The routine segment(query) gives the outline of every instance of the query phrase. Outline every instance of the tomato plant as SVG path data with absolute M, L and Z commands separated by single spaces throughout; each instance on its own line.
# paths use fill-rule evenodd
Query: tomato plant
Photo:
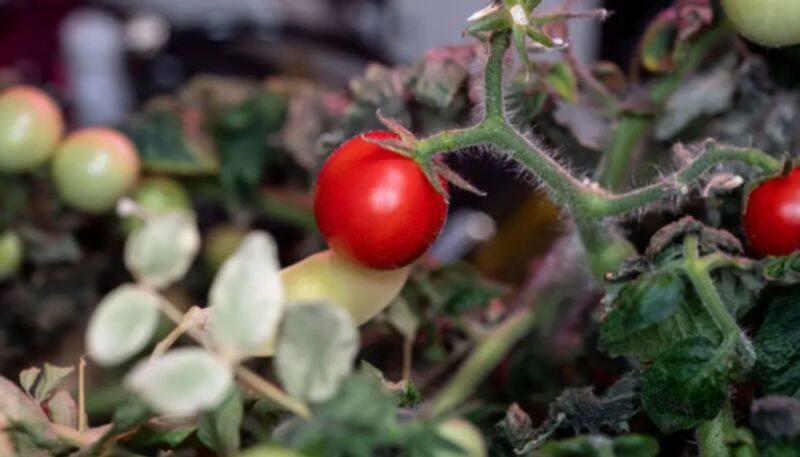
M 15 86 L 4 91 L 0 96 L 0 171 L 13 172 L 29 171 L 45 163 L 54 152 L 63 134 L 64 126 L 61 110 L 45 92 L 37 88 L 25 86 Z
M 397 138 L 394 134 L 386 132 L 370 132 L 347 141 L 331 154 L 320 171 L 314 190 L 314 212 L 321 232 L 333 250 L 370 268 L 391 269 L 406 266 L 421 256 L 433 242 L 444 224 L 448 205 L 444 197 L 438 193 L 415 162 L 367 140 Z
M 126 137 L 112 130 L 97 128 L 91 128 L 78 131 L 68 136 L 58 150 L 53 161 L 53 180 L 60 195 L 67 203 L 77 209 L 89 212 L 101 212 L 111 210 L 119 198 L 132 189 L 138 179 L 140 170 L 140 160 L 135 147 Z
M 800 169 L 792 169 L 800 149 L 800 81 L 779 61 L 793 52 L 742 46 L 740 33 L 770 46 L 796 41 L 770 9 L 775 4 L 791 17 L 791 3 L 677 0 L 653 17 L 624 71 L 613 62 L 585 62 L 573 53 L 569 20 L 606 20 L 608 10 L 573 10 L 573 2 L 543 13 L 538 0 L 495 0 L 466 20 L 466 44 L 428 51 L 411 65 L 371 65 L 343 91 L 279 76 L 262 81 L 200 76 L 174 96 L 158 97 L 121 124 L 120 131 L 92 129 L 75 132 L 58 148 L 51 175 L 0 173 L 0 350 L 0 420 L 0 455 L 102 456 L 107 455 L 343 456 L 653 457 L 658 456 L 743 457 L 795 455 L 800 446 L 800 306 Z M 436 258 L 416 263 L 436 238 L 450 210 L 452 230 L 438 245 Z M 27 366 L 53 352 L 77 366 Z M 119 217 L 136 217 L 134 230 L 119 231 Z M 61 341 L 86 341 L 72 352 Z M 152 176 L 137 185 L 140 168 Z M 81 211 L 63 211 L 63 202 Z
M 774 256 L 787 255 L 800 249 L 800 215 L 797 210 L 800 206 L 800 169 L 793 169 L 785 176 L 774 177 L 761 183 L 748 195 L 746 207 L 743 218 L 745 232 L 750 245 L 755 252 L 761 256 L 773 255 Z

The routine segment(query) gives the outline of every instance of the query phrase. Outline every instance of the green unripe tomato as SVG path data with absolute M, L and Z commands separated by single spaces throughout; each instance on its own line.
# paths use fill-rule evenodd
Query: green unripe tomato
M 137 181 L 140 170 L 140 160 L 135 147 L 127 137 L 113 130 L 102 128 L 89 128 L 75 132 L 67 137 L 57 152 L 53 164 L 53 176 L 56 187 L 64 201 L 73 207 L 86 212 L 97 213 L 108 211 L 114 207 L 118 199 L 130 191 Z
M 53 99 L 40 89 L 27 86 L 15 86 L 4 91 L 0 96 L 0 171 L 11 172 L 29 171 L 45 163 L 53 154 L 63 134 L 64 128 L 64 120 L 60 109 Z
M 463 451 L 437 451 L 436 457 L 487 457 L 487 452 L 485 442 L 480 430 L 469 422 L 458 418 L 450 418 L 437 428 L 441 437 L 461 448 Z
M 724 9 L 737 31 L 750 40 L 761 45 L 774 47 L 792 45 L 800 43 L 800 1 L 796 0 L 722 0 L 722 5 Z
M 375 270 L 366 268 L 329 250 L 311 256 L 280 271 L 286 303 L 290 305 L 314 302 L 320 302 L 343 308 L 348 311 L 357 325 L 362 325 L 386 308 L 398 295 L 411 272 L 409 266 L 393 270 Z M 268 356 L 273 355 L 275 341 L 265 342 L 264 348 L 253 355 Z
M 212 272 L 217 272 L 222 265 L 238 248 L 244 238 L 247 234 L 247 231 L 231 225 L 222 225 L 213 228 L 209 231 L 204 240 L 202 256 L 207 268 Z
M 24 252 L 23 244 L 21 239 L 17 233 L 9 230 L 4 233 L 0 234 L 0 280 L 8 279 L 16 275 L 22 265 Z
M 265 445 L 249 449 L 239 454 L 239 457 L 302 457 L 302 454 L 292 450 L 270 445 Z
M 146 179 L 139 183 L 133 193 L 132 198 L 146 213 L 158 215 L 167 213 L 171 211 L 189 209 L 191 205 L 191 201 L 189 195 L 180 183 L 173 179 L 162 177 L 152 177 Z M 133 216 L 125 217 L 123 224 L 126 231 L 131 232 L 141 224 L 140 220 Z

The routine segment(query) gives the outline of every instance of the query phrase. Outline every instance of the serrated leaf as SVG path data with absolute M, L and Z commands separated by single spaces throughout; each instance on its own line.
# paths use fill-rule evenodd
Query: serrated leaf
M 46 403 L 50 417 L 54 423 L 77 429 L 78 419 L 78 408 L 76 402 L 69 393 L 63 390 L 58 390 Z
M 578 90 L 577 81 L 571 67 L 565 62 L 559 62 L 551 67 L 546 79 L 553 90 L 565 100 L 571 103 L 577 103 L 578 99 Z
M 212 410 L 205 412 L 200 418 L 197 433 L 201 442 L 220 455 L 231 455 L 240 449 L 240 428 L 244 412 L 242 397 L 238 389 L 234 388 L 218 406 Z
M 683 300 L 673 314 L 667 319 L 637 331 L 628 331 L 623 326 L 624 318 L 627 313 L 623 311 L 616 312 L 616 307 L 607 315 L 601 325 L 600 348 L 613 357 L 622 356 L 636 357 L 644 361 L 653 361 L 668 347 L 682 340 L 688 336 L 701 336 L 715 342 L 720 342 L 722 335 L 714 321 L 708 314 L 693 290 L 687 289 Z
M 656 425 L 665 433 L 691 428 L 714 418 L 725 403 L 727 392 L 727 384 L 725 380 L 726 356 L 720 357 L 716 345 L 706 338 L 694 337 L 682 341 L 665 350 L 645 373 L 642 391 L 642 406 Z
M 354 360 L 358 350 L 358 335 L 353 320 L 346 311 L 338 307 L 325 304 L 302 304 L 288 308 L 277 347 L 275 364 L 278 376 L 286 390 L 295 397 L 313 402 L 322 402 L 334 395 L 343 379 L 351 372 Z
M 123 362 L 143 349 L 150 341 L 158 325 L 159 317 L 159 302 L 162 298 L 147 289 L 135 285 L 125 284 L 111 291 L 100 303 L 94 312 L 88 324 L 86 342 L 89 355 L 101 365 L 115 365 Z
M 61 367 L 45 363 L 44 365 L 44 369 L 35 390 L 35 397 L 37 401 L 42 402 L 49 398 L 55 391 L 60 384 L 74 372 L 74 367 Z
M 599 396 L 595 395 L 591 387 L 565 389 L 559 397 L 551 404 L 548 415 L 549 419 L 559 423 L 560 428 L 570 428 L 576 433 L 585 430 L 591 433 L 595 434 L 600 432 L 601 427 L 608 427 L 619 432 L 625 431 L 628 426 L 628 421 L 639 409 L 639 399 L 642 379 L 640 373 L 634 373 L 622 378 L 609 388 L 604 394 Z
M 275 241 L 266 232 L 252 232 L 247 235 L 233 255 L 224 262 L 211 287 L 209 298 L 212 320 L 211 328 L 214 338 L 230 351 L 240 355 L 258 348 L 274 336 L 285 307 L 283 290 L 279 270 Z
M 435 49 L 427 52 L 425 56 L 416 62 L 411 71 L 409 78 L 410 91 L 420 103 L 439 109 L 445 109 L 451 104 L 456 95 L 465 83 L 469 75 L 468 66 L 474 55 L 473 47 L 458 47 Z
M 230 367 L 200 348 L 180 348 L 169 352 L 161 357 L 139 363 L 125 378 L 126 387 L 140 395 L 150 407 L 164 414 L 191 415 L 205 409 L 214 408 L 222 402 L 232 385 L 232 375 Z
M 792 396 L 800 399 L 800 307 L 797 306 L 800 295 L 800 289 L 794 287 L 782 291 L 769 298 L 766 316 L 763 323 L 755 335 L 754 344 L 757 357 L 754 372 L 761 390 L 766 394 Z
M 202 134 L 201 130 L 183 121 L 191 119 L 191 116 L 182 117 L 178 109 L 164 104 L 155 104 L 143 112 L 131 118 L 120 126 L 120 130 L 134 142 L 141 156 L 144 170 L 152 172 L 185 175 L 209 175 L 217 172 L 219 165 L 214 149 L 209 140 Z
M 200 236 L 194 214 L 187 211 L 176 211 L 168 213 L 149 217 L 142 226 L 133 232 L 126 241 L 125 250 L 125 265 L 138 280 L 152 287 L 159 289 L 164 288 L 183 278 L 190 267 L 200 247 Z
M 625 333 L 638 331 L 651 327 L 672 317 L 685 298 L 685 289 L 684 282 L 677 274 L 668 272 L 655 272 L 644 274 L 624 287 L 613 304 L 614 308 L 604 320 L 601 332 L 601 339 L 611 339 L 624 338 Z

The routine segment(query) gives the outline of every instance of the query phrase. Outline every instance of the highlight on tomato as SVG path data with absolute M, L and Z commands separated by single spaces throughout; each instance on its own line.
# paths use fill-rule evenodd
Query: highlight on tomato
M 398 138 L 393 132 L 368 132 L 351 139 L 335 150 L 322 167 L 314 191 L 314 212 L 320 230 L 331 249 L 341 255 L 372 269 L 396 269 L 408 265 L 420 257 L 432 244 L 443 227 L 447 214 L 448 202 L 431 184 L 415 161 L 371 142 L 364 138 L 379 139 Z
M 64 122 L 62 112 L 54 100 L 41 89 L 27 86 L 14 86 L 4 91 L 0 96 L 0 171 L 16 173 L 32 170 L 44 164 L 53 154 L 64 132 Z
M 137 182 L 140 171 L 140 159 L 135 146 L 127 137 L 116 131 L 104 128 L 87 128 L 73 133 L 67 137 L 57 152 L 53 162 L 53 179 L 59 194 L 66 203 L 79 210 L 92 213 L 98 213 L 108 211 L 114 207 L 118 199 L 131 190 Z

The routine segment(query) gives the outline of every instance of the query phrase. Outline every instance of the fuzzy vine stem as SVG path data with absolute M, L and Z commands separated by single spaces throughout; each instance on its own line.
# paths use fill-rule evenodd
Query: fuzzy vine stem
M 700 425 L 696 432 L 700 456 L 705 457 L 730 457 L 730 451 L 727 442 L 730 436 L 734 434 L 735 430 L 735 424 L 729 400 L 725 405 L 715 418 Z
M 513 126 L 505 114 L 503 88 L 503 60 L 510 44 L 510 33 L 493 33 L 489 40 L 489 52 L 484 72 L 485 114 L 482 120 L 472 127 L 441 132 L 414 143 L 412 155 L 426 170 L 437 154 L 449 153 L 480 145 L 492 147 L 514 158 L 541 181 L 552 200 L 563 207 L 573 217 L 585 248 L 591 257 L 602 256 L 601 250 L 614 241 L 603 227 L 605 219 L 631 213 L 668 197 L 688 193 L 691 185 L 717 164 L 737 161 L 758 168 L 767 173 L 777 173 L 782 168 L 779 161 L 757 149 L 721 146 L 711 141 L 706 142 L 704 150 L 683 168 L 653 184 L 621 194 L 604 191 L 598 185 L 576 179 L 569 171 Z M 606 272 L 598 268 L 596 274 L 600 275 Z

